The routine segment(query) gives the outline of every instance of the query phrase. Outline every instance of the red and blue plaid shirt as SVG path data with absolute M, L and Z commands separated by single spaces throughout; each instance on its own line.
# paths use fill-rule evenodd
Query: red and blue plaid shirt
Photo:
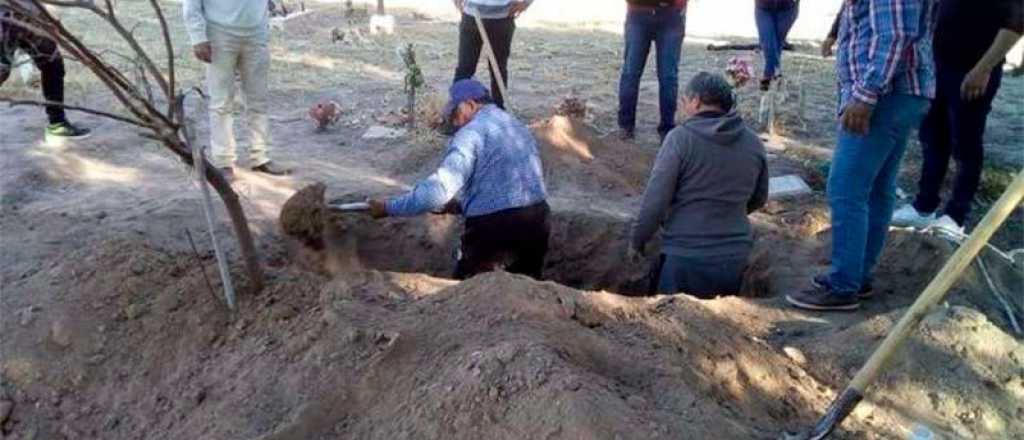
M 936 21 L 938 0 L 844 0 L 838 39 L 837 56 L 837 72 L 840 90 L 840 112 L 852 98 L 874 106 L 880 96 L 893 93 L 935 98 L 935 74 L 932 47 L 932 40 Z

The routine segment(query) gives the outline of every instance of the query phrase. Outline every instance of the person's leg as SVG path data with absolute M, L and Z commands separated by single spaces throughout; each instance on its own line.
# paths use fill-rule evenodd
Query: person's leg
M 710 299 L 720 295 L 734 295 L 739 293 L 742 281 L 742 274 L 747 262 L 747 254 L 741 255 L 728 255 L 705 257 L 694 257 L 666 256 L 666 261 L 659 284 L 659 293 L 665 294 L 684 293 L 703 299 Z
M 249 158 L 251 167 L 257 167 L 270 162 L 269 151 L 271 141 L 267 111 L 269 87 L 268 78 L 270 59 L 267 35 L 247 39 L 240 54 L 238 63 L 241 79 L 241 88 L 243 93 L 250 136 Z
M 515 243 L 517 250 L 513 261 L 507 268 L 508 272 L 526 275 L 538 280 L 542 279 L 543 270 L 545 257 L 549 247 L 550 225 L 549 215 L 550 210 L 546 203 L 542 205 L 528 208 L 519 226 L 522 230 L 522 234 L 515 234 Z
M 53 40 L 35 34 L 23 29 L 16 29 L 12 34 L 17 46 L 29 55 L 40 72 L 41 87 L 43 96 L 46 101 L 58 103 L 64 103 L 64 88 L 65 66 L 57 45 Z M 56 105 L 50 105 L 45 108 L 50 124 L 59 124 L 67 121 L 63 107 Z
M 501 76 L 505 83 L 505 87 L 508 88 L 509 81 L 507 65 L 511 50 L 511 46 L 515 28 L 515 20 L 511 18 L 506 18 L 502 19 L 487 19 L 483 20 L 485 29 L 490 40 L 492 49 L 496 58 Z M 492 69 L 489 69 L 491 80 L 491 93 L 496 105 L 504 110 L 504 97 L 498 84 L 498 78 L 494 73 Z
M 668 9 L 660 12 L 658 27 L 656 33 L 657 67 L 659 83 L 659 95 L 660 123 L 657 130 L 663 139 L 674 126 L 678 100 L 678 74 L 682 45 L 685 33 L 685 10 Z
M 690 266 L 684 257 L 662 254 L 660 257 L 660 267 L 657 285 L 656 294 L 670 295 L 674 294 L 683 293 L 694 295 L 691 283 L 692 274 L 690 274 Z
M 649 269 L 649 280 L 647 292 L 648 296 L 658 295 L 661 280 L 661 275 L 663 271 L 666 255 L 660 254 L 651 265 Z
M 488 216 L 466 219 L 464 231 L 461 238 L 461 257 L 457 263 L 454 273 L 454 278 L 460 280 L 468 279 L 478 274 L 493 271 L 499 268 L 499 259 L 497 253 L 497 246 L 494 240 L 496 238 Z
M 641 13 L 628 12 L 624 32 L 624 57 L 619 86 L 619 104 L 618 121 L 619 127 L 631 133 L 635 127 L 636 112 L 639 90 L 640 80 L 646 65 L 652 39 L 650 29 L 651 16 Z
M 796 20 L 798 16 L 799 7 L 797 2 L 792 8 L 778 11 L 775 13 L 776 42 L 777 51 L 776 68 L 773 74 L 777 75 L 781 65 L 783 51 L 786 45 L 788 34 Z
M 240 45 L 231 36 L 218 32 L 209 32 L 212 55 L 211 63 L 207 65 L 206 73 L 209 97 L 211 161 L 214 166 L 220 168 L 233 167 L 236 157 L 236 143 L 233 125 L 233 119 L 235 84 L 235 75 L 240 52 Z
M 463 13 L 459 28 L 458 59 L 453 82 L 473 77 L 475 75 L 480 54 L 482 47 L 482 42 L 473 17 Z
M 774 18 L 775 11 L 771 11 L 755 7 L 755 20 L 757 27 L 760 47 L 764 61 L 763 73 L 762 78 L 768 79 L 773 78 L 778 64 L 779 54 L 781 47 L 778 46 L 778 40 L 775 16 Z
M 908 139 L 912 131 L 920 125 L 928 110 L 930 103 L 928 99 L 903 95 L 896 95 L 885 98 L 892 100 L 891 111 L 880 115 L 886 119 L 873 121 L 871 130 L 885 131 L 888 136 L 886 149 L 888 154 L 871 186 L 869 202 L 868 226 L 864 257 L 863 272 L 858 288 L 865 283 L 871 283 L 873 270 L 884 247 L 896 200 L 896 190 L 900 167 Z
M 829 284 L 836 295 L 854 295 L 859 289 L 863 281 L 865 270 L 864 265 L 869 233 L 869 200 L 877 178 L 890 157 L 895 146 L 891 132 L 891 120 L 897 112 L 898 100 L 890 95 L 879 99 L 872 116 L 869 134 L 865 136 L 854 134 L 840 128 L 837 145 L 828 179 L 827 190 L 831 210 L 833 246 Z
M 922 148 L 923 161 L 918 186 L 918 192 L 912 205 L 919 213 L 930 214 L 936 211 L 941 201 L 940 194 L 948 168 L 952 148 L 949 128 L 950 120 L 950 111 L 945 89 L 940 84 L 937 90 L 937 95 L 920 128 L 919 137 Z
M 1000 86 L 1003 72 L 1001 68 L 995 68 L 991 74 L 986 95 L 974 101 L 965 102 L 957 97 L 951 103 L 952 117 L 953 156 L 958 164 L 952 195 L 945 207 L 944 214 L 949 215 L 959 226 L 964 226 L 971 208 L 972 203 L 980 183 L 983 166 L 984 153 L 983 138 L 988 115 L 991 109 L 991 104 Z

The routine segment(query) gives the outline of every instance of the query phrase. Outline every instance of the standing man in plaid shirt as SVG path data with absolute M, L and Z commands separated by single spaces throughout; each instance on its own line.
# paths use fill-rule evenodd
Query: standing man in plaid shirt
M 871 294 L 872 271 L 882 251 L 894 209 L 897 178 L 908 137 L 922 122 L 935 95 L 935 76 L 932 49 L 932 42 L 938 0 L 844 0 L 838 38 L 837 65 L 840 98 L 838 143 L 834 155 L 828 181 L 828 198 L 832 213 L 833 244 L 830 273 L 813 278 L 811 289 L 786 296 L 788 302 L 799 308 L 828 311 L 858 309 L 858 298 Z

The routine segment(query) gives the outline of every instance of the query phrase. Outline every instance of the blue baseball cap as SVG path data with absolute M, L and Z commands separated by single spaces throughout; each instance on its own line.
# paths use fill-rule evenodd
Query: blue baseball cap
M 471 78 L 459 80 L 452 84 L 449 91 L 450 99 L 443 109 L 443 117 L 448 121 L 455 109 L 462 103 L 471 100 L 481 99 L 490 97 L 490 93 L 486 87 L 477 80 Z

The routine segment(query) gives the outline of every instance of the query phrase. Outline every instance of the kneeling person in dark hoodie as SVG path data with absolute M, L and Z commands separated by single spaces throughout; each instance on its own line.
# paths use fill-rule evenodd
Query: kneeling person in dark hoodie
M 747 215 L 765 204 L 768 194 L 768 175 L 765 148 L 755 133 L 748 129 L 735 109 L 732 88 L 723 77 L 701 71 L 690 81 L 684 93 L 683 104 L 687 119 L 669 133 L 659 152 L 644 194 L 640 213 L 633 227 L 629 252 L 632 256 L 641 255 L 646 244 L 661 226 L 662 230 L 661 254 L 651 287 L 651 294 L 687 293 L 702 298 L 739 293 L 743 273 L 752 247 L 752 231 Z

